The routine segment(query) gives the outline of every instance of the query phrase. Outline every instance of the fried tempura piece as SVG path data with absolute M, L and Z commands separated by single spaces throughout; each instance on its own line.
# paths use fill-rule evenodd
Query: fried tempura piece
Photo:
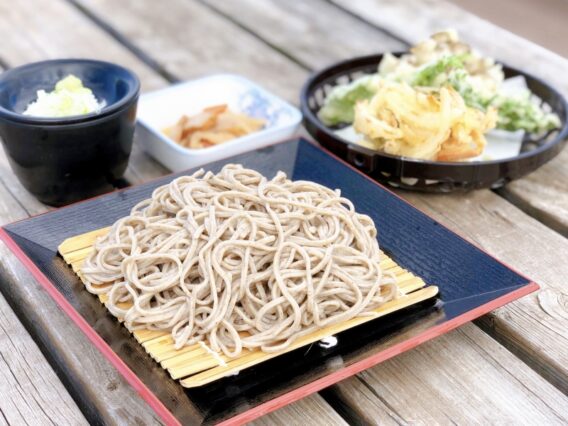
M 451 87 L 443 87 L 438 91 L 415 89 L 405 83 L 382 81 L 376 94 L 370 101 L 361 101 L 356 105 L 354 127 L 356 131 L 365 135 L 366 147 L 371 142 L 376 149 L 390 154 L 430 160 L 449 161 L 462 160 L 480 155 L 486 143 L 483 133 L 496 126 L 496 110 L 490 109 L 486 112 L 467 107 L 462 97 Z

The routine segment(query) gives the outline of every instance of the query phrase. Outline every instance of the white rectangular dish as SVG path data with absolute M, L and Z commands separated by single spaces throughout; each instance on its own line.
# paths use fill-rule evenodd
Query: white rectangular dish
M 142 95 L 139 101 L 136 132 L 138 141 L 143 149 L 165 166 L 173 171 L 179 171 L 201 165 L 269 145 L 275 142 L 293 136 L 299 128 L 302 116 L 298 109 L 243 77 L 230 74 L 219 74 L 174 85 L 165 89 Z M 259 131 L 218 145 L 202 149 L 191 149 L 180 146 L 162 132 L 165 128 L 174 124 L 183 115 L 197 114 L 207 107 L 226 103 L 231 110 L 267 120 L 265 127 Z

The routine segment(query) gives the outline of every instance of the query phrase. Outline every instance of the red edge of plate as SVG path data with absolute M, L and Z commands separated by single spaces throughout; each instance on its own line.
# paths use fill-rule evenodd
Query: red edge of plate
M 431 328 L 406 341 L 402 342 L 374 355 L 328 375 L 317 380 L 264 403 L 224 421 L 220 425 L 227 426 L 240 425 L 289 404 L 406 351 L 456 328 L 482 315 L 539 289 L 539 285 L 531 281 L 526 285 L 508 294 L 502 296 L 444 323 Z M 3 227 L 0 230 L 0 238 L 39 282 L 48 293 L 71 319 L 86 335 L 89 339 L 160 417 L 168 425 L 181 425 L 173 415 L 152 392 L 96 332 L 72 306 L 7 233 Z
M 480 247 L 457 232 L 440 223 L 445 228 L 490 257 L 527 279 L 528 284 L 512 292 L 491 301 L 442 324 L 431 328 L 408 340 L 331 374 L 257 406 L 220 423 L 223 426 L 241 425 L 300 399 L 406 351 L 456 328 L 512 301 L 538 290 L 540 286 L 525 276 L 493 256 Z M 121 359 L 72 306 L 7 233 L 4 228 L 0 226 L 0 238 L 37 280 L 62 309 L 138 393 L 162 419 L 168 425 L 180 425 L 180 423 L 155 395 Z M 298 139 L 302 139 L 329 155 L 370 181 L 381 187 L 412 208 L 430 217 L 428 214 L 417 208 L 389 188 L 382 185 L 324 147 L 301 135 L 270 144 L 275 145 Z M 103 194 L 86 200 L 82 200 L 60 208 L 65 208 L 101 197 L 108 194 Z M 49 210 L 11 223 L 15 223 L 55 211 Z M 144 184 L 166 177 L 166 175 L 148 180 Z M 126 187 L 112 192 L 121 192 L 130 188 Z

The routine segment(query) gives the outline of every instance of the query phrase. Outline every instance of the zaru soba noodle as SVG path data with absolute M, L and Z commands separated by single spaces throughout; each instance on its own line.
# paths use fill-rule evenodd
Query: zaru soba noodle
M 107 308 L 131 329 L 165 330 L 171 332 L 177 348 L 200 342 L 212 350 L 234 358 L 245 348 L 272 352 L 285 349 L 297 338 L 323 327 L 363 315 L 372 315 L 371 311 L 397 295 L 397 288 L 393 278 L 382 275 L 376 229 L 370 217 L 356 213 L 351 202 L 335 191 L 310 181 L 290 181 L 281 171 L 270 181 L 257 172 L 238 165 L 226 165 L 219 174 L 200 171 L 190 176 L 180 177 L 154 191 L 151 198 L 136 205 L 128 216 L 117 221 L 106 236 L 96 242 L 94 250 L 83 265 L 82 272 L 90 292 L 108 294 Z

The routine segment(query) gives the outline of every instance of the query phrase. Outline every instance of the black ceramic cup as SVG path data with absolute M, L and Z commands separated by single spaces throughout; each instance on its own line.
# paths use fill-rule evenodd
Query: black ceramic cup
M 138 78 L 130 71 L 120 66 L 102 61 L 75 59 L 63 59 L 34 63 L 9 70 L 0 75 L 0 136 L 12 169 L 24 187 L 41 201 L 49 205 L 60 206 L 112 190 L 115 184 L 122 176 L 127 166 L 132 144 L 140 85 Z M 22 115 L 28 104 L 35 100 L 37 91 L 42 89 L 48 91 L 53 90 L 55 83 L 71 73 L 82 80 L 84 86 L 90 88 L 99 102 L 104 100 L 105 106 L 100 112 L 68 117 L 46 118 Z

